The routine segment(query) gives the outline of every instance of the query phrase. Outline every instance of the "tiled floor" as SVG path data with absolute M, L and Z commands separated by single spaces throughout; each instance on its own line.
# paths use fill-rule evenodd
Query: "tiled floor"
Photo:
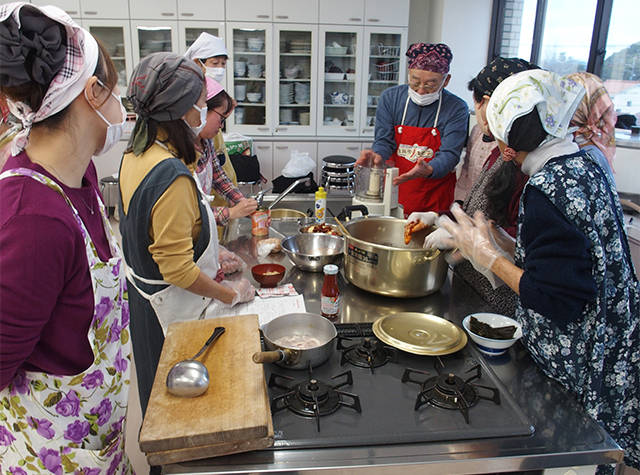
M 137 475 L 145 475 L 149 473 L 149 466 L 145 455 L 140 451 L 138 443 L 138 435 L 142 422 L 142 417 L 138 394 L 137 381 L 134 364 L 132 364 L 131 379 L 128 412 L 126 426 L 126 451 L 136 472 Z M 111 217 L 110 222 L 115 234 L 120 240 L 120 235 L 117 221 Z

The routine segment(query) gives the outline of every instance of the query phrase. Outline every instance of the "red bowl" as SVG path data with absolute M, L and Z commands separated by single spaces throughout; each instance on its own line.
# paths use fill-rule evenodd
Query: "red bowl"
M 285 272 L 285 267 L 279 264 L 271 263 L 261 264 L 253 266 L 251 270 L 254 278 L 257 282 L 261 284 L 261 287 L 274 287 L 283 279 Z

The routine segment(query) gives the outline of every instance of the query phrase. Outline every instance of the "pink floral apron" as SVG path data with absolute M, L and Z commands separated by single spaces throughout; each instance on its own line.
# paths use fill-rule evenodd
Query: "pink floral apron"
M 108 262 L 101 262 L 94 245 L 77 211 L 59 185 L 48 177 L 29 169 L 19 168 L 4 172 L 0 178 L 23 176 L 35 179 L 61 194 L 71 209 L 84 236 L 95 299 L 94 315 L 88 338 L 92 345 L 95 357 L 93 364 L 85 371 L 74 376 L 63 376 L 19 370 L 14 379 L 0 394 L 0 472 L 4 474 L 24 475 L 28 473 L 61 475 L 66 474 L 98 475 L 133 474 L 133 470 L 125 453 L 125 440 L 124 433 L 129 391 L 131 348 L 129 333 L 129 311 L 126 293 L 126 280 L 121 269 L 121 253 L 113 231 L 106 217 L 104 204 L 98 199 L 105 229 L 110 241 L 112 256 Z

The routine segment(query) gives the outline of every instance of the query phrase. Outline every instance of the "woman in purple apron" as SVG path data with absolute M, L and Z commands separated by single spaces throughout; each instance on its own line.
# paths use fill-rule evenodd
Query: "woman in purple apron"
M 121 137 L 126 113 L 120 101 L 116 70 L 106 51 L 60 9 L 15 3 L 0 7 L 0 33 L 3 43 L 0 55 L 2 66 L 0 85 L 13 113 L 24 125 L 12 144 L 12 152 L 0 175 L 0 268 L 0 298 L 2 305 L 0 316 L 0 398 L 5 402 L 0 408 L 0 472 L 13 474 L 38 473 L 133 474 L 126 454 L 124 432 L 127 409 L 131 357 L 128 304 L 120 250 L 108 221 L 91 157 L 107 152 Z

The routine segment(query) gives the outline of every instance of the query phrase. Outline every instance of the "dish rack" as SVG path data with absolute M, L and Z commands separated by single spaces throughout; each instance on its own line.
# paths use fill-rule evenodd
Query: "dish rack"
M 377 47 L 378 51 L 379 56 L 399 56 L 400 54 L 400 46 L 386 46 L 381 44 Z
M 389 63 L 376 65 L 378 72 L 378 74 L 381 80 L 390 81 L 394 81 L 398 80 L 399 65 L 399 61 Z

